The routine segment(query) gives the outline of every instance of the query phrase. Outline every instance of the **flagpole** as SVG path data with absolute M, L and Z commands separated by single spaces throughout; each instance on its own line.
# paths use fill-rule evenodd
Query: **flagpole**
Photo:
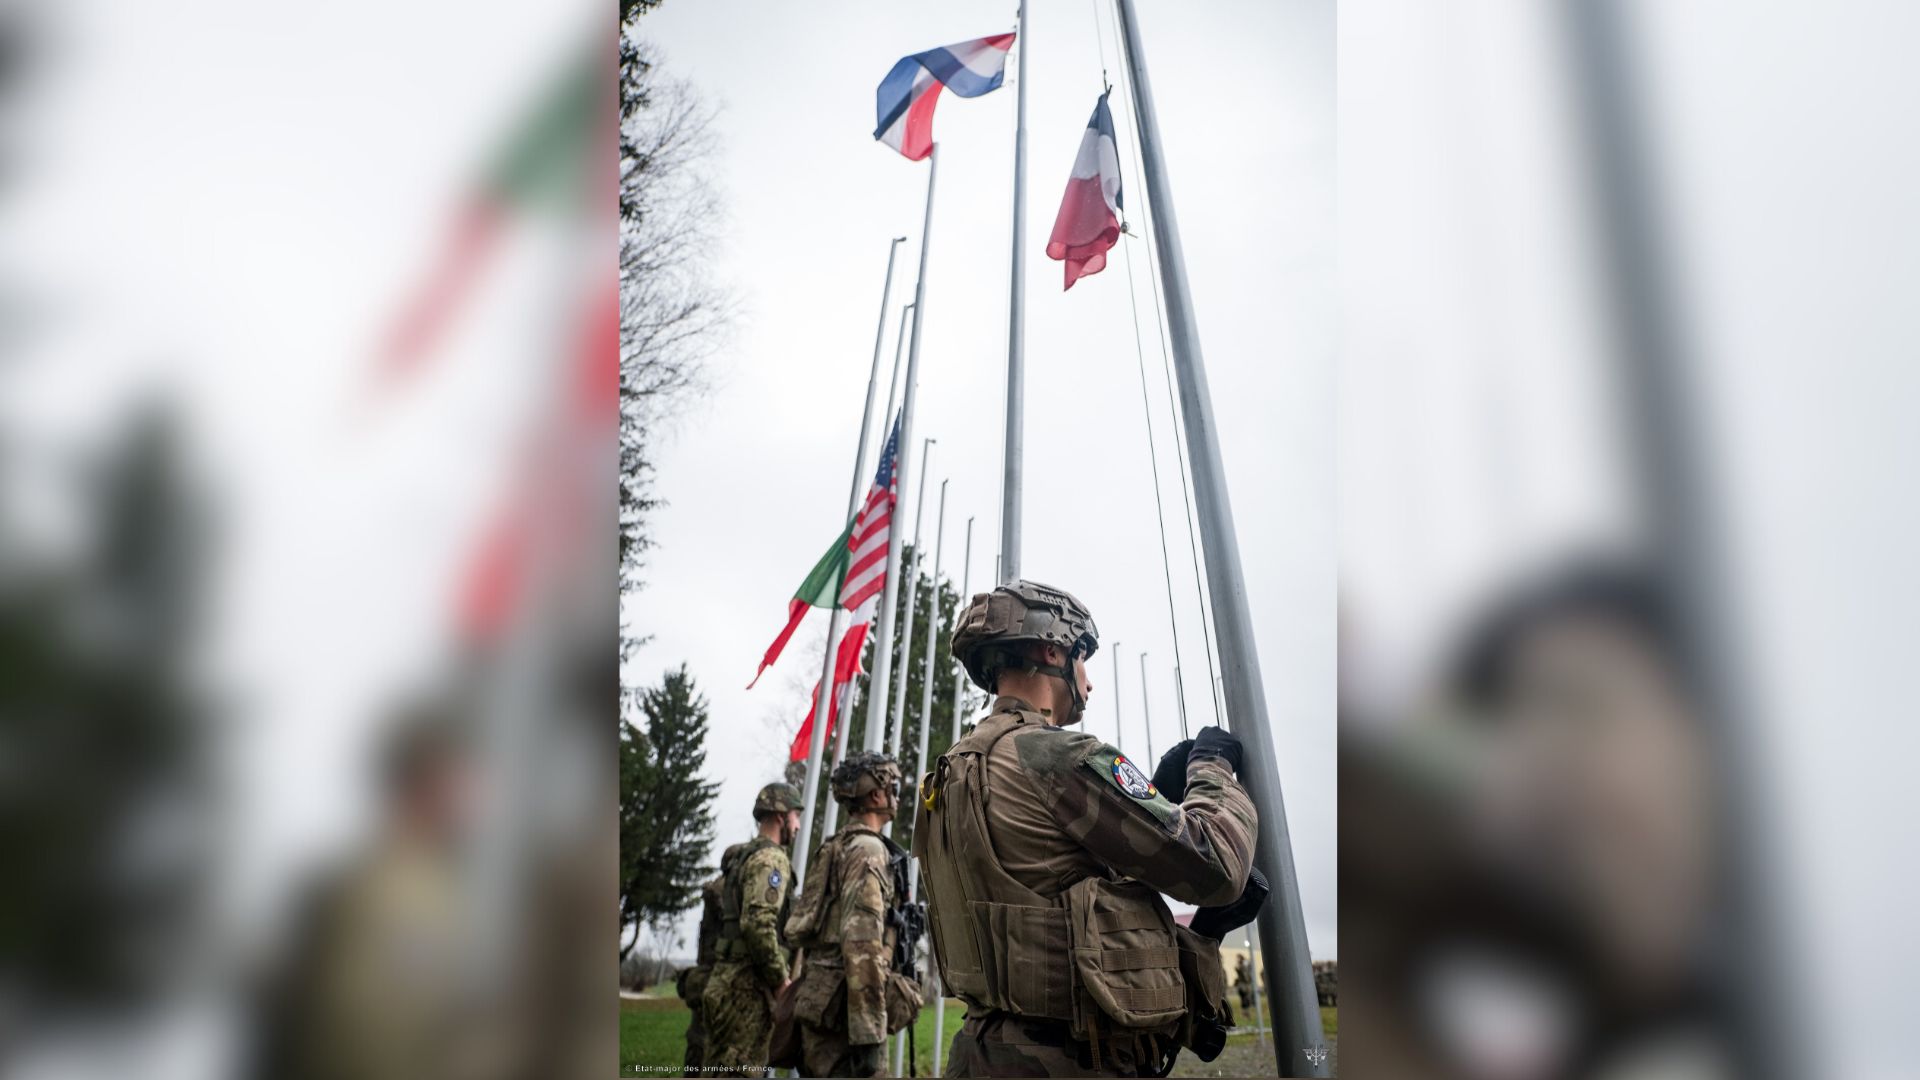
M 1179 233 L 1133 1 L 1116 0 L 1153 227 L 1188 449 L 1227 704 L 1234 731 L 1246 744 L 1242 780 L 1259 814 L 1255 860 L 1273 889 L 1260 914 L 1269 1005 L 1273 1010 L 1276 1053 L 1284 1046 L 1287 1055 L 1277 1069 L 1282 1075 L 1327 1076 L 1327 1049 L 1312 981 L 1309 952 L 1273 740 L 1231 508 L 1211 408 L 1211 401 Z
M 934 989 L 936 995 L 935 1030 L 931 1076 L 940 1076 L 944 1029 L 945 993 L 940 981 L 939 967 L 936 963 L 933 967 Z M 966 675 L 964 667 L 956 663 L 951 723 L 950 746 L 959 741 L 964 710 Z M 963 583 L 959 599 L 964 605 L 970 598 L 971 535 L 974 517 L 970 516 L 967 521 L 965 546 L 963 556 Z
M 817 798 L 817 792 L 830 701 L 834 690 L 834 679 L 843 611 L 836 591 L 832 604 L 821 679 L 817 689 L 809 746 L 806 784 L 803 790 L 803 817 L 793 856 L 796 888 L 804 883 Z M 877 374 L 883 350 L 885 321 L 898 246 L 907 238 L 903 236 L 891 239 L 872 358 L 845 517 L 850 522 L 858 507 L 860 480 L 865 468 L 867 444 L 877 386 Z
M 865 743 L 865 749 L 879 751 L 882 746 L 893 663 L 891 644 L 899 581 L 898 569 L 903 541 L 902 529 L 890 527 L 886 574 L 876 639 L 874 672 L 870 681 Z M 912 430 L 921 344 L 926 272 L 938 158 L 937 142 L 928 150 L 929 172 L 920 258 L 901 414 L 898 475 L 906 475 L 911 465 Z
M 1009 324 L 1001 528 L 1002 559 L 997 575 L 1000 583 L 1020 577 L 1021 510 L 1024 404 L 1024 315 L 1026 211 L 1025 183 L 1026 165 L 1026 115 L 1029 46 L 1026 1 L 1022 0 L 1018 9 L 1016 39 L 1019 51 L 1014 167 Z
M 1141 677 L 1141 688 L 1143 704 L 1143 728 L 1147 750 L 1147 761 L 1151 764 L 1155 763 L 1152 748 L 1150 714 L 1150 703 L 1148 695 L 1148 684 L 1146 660 L 1148 653 L 1144 651 L 1140 653 Z
M 939 586 L 944 536 L 944 512 L 948 480 L 943 479 L 940 490 L 936 529 L 936 549 L 933 567 L 929 625 L 924 653 L 922 699 L 920 705 L 920 721 L 915 762 L 916 777 L 926 769 L 925 761 L 928 752 L 933 692 L 933 673 L 936 643 L 939 637 Z M 907 902 L 911 903 L 916 899 L 919 859 L 908 860 Z M 898 1035 L 897 1059 L 904 1060 L 907 1031 L 903 1030 Z M 908 1071 L 896 1064 L 895 1075 Z M 936 1028 L 936 1044 L 943 1029 Z
M 1123 741 L 1122 724 L 1123 711 L 1120 690 L 1119 648 L 1122 643 L 1116 639 L 1109 648 L 1113 666 L 1113 697 L 1115 708 L 1115 733 L 1114 746 L 1119 749 Z
M 899 629 L 899 678 L 895 681 L 890 723 L 885 750 L 897 758 L 901 756 L 908 667 L 913 643 L 919 566 L 923 556 L 921 545 L 921 526 L 923 522 L 925 485 L 928 474 L 927 462 L 930 458 L 930 447 L 938 441 L 930 437 L 922 440 L 924 459 L 921 464 L 917 487 L 913 541 L 914 555 L 906 573 L 905 622 Z M 890 822 L 889 836 L 893 830 Z
M 907 337 L 907 313 L 914 311 L 917 305 L 910 303 L 904 306 L 896 340 L 896 350 L 889 385 L 889 397 L 882 417 L 892 416 L 897 395 L 903 347 Z M 843 716 L 835 724 L 835 746 L 832 762 L 835 767 L 845 758 L 850 720 Z M 825 815 L 825 832 L 830 834 L 837 829 L 839 809 L 838 803 L 829 799 Z

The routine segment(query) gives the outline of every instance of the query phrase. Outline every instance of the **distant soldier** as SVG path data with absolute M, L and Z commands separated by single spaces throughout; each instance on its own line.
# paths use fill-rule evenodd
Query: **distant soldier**
M 793 886 L 786 848 L 798 831 L 801 804 L 799 793 L 789 785 L 779 782 L 762 787 L 753 807 L 760 834 L 748 843 L 731 847 L 723 858 L 720 929 L 714 947 L 715 962 L 703 995 L 706 1027 L 705 1070 L 709 1075 L 761 1075 L 767 1066 L 774 996 L 789 983 L 789 960 L 778 933 Z
M 1087 609 L 1063 590 L 1017 580 L 975 597 L 959 617 L 951 648 L 975 684 L 998 695 L 987 716 L 940 758 L 925 779 L 913 844 L 922 865 L 943 984 L 968 1004 L 964 1025 L 953 1043 L 948 1075 L 1165 1075 L 1182 1043 L 1210 1058 L 1225 1041 L 1225 980 L 1217 947 L 1223 910 L 1235 908 L 1247 889 L 1255 840 L 1256 810 L 1235 777 L 1242 751 L 1237 737 L 1211 726 L 1162 764 L 1185 783 L 1180 804 L 1172 801 L 1124 754 L 1089 734 L 1065 729 L 1081 720 L 1092 686 L 1085 663 L 1097 647 L 1097 632 Z M 1175 924 L 1162 893 L 1203 906 L 1194 922 L 1214 928 L 1210 939 Z
M 898 811 L 900 771 L 893 758 L 869 750 L 852 753 L 830 774 L 834 798 L 847 810 L 848 822 L 813 855 L 804 887 L 786 926 L 789 938 L 805 952 L 804 969 L 795 993 L 795 1019 L 801 1024 L 802 1076 L 867 1078 L 885 1075 L 885 1038 L 913 1020 L 921 1003 L 917 988 L 893 969 L 903 953 L 909 954 L 921 927 L 917 909 L 905 906 L 907 853 L 881 831 Z
M 677 978 L 677 993 L 691 1014 L 683 1072 L 688 1076 L 699 1075 L 705 1060 L 706 1032 L 703 996 L 715 962 L 715 954 L 723 920 L 722 899 L 725 875 L 717 875 L 702 887 L 702 915 L 699 927 L 695 965 L 681 970 Z M 722 866 L 737 860 L 752 841 L 730 846 L 722 857 Z
M 1250 1009 L 1252 1004 L 1252 978 L 1249 958 L 1246 953 L 1240 953 L 1236 960 L 1235 983 L 1239 999 L 1243 1009 Z

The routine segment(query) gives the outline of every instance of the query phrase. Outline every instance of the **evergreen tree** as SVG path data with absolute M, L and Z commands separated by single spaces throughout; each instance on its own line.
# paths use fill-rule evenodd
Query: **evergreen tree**
M 645 724 L 634 724 L 624 715 L 620 722 L 620 835 L 622 958 L 631 951 L 634 943 L 623 941 L 626 928 L 658 930 L 699 901 L 699 889 L 711 870 L 706 861 L 714 839 L 713 800 L 720 785 L 701 779 L 709 718 L 707 705 L 684 666 L 666 672 L 661 685 L 628 694 L 629 711 L 638 710 Z

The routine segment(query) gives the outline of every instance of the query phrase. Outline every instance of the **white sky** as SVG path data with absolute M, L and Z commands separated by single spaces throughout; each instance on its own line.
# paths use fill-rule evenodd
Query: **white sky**
M 639 679 L 685 660 L 713 705 L 709 772 L 721 781 L 721 842 L 747 835 L 752 791 L 777 775 L 817 670 L 826 617 L 815 613 L 775 670 L 750 694 L 742 689 L 784 617 L 786 600 L 842 523 L 888 239 L 904 233 L 893 308 L 910 300 L 927 171 L 872 140 L 875 85 L 901 55 L 1012 28 L 1010 3 L 782 5 L 670 2 L 641 21 L 676 73 L 723 106 L 716 176 L 732 216 L 717 273 L 740 291 L 748 314 L 716 367 L 716 390 L 661 441 L 659 546 L 633 608 L 639 628 L 656 636 L 635 663 Z M 1175 5 L 1149 0 L 1139 11 L 1204 344 L 1314 956 L 1337 953 L 1334 750 L 1333 297 L 1333 8 L 1327 3 Z M 1101 86 L 1095 5 L 1040 6 L 1030 17 L 1026 489 L 1023 574 L 1071 590 L 1092 608 L 1103 634 L 1089 728 L 1112 738 L 1117 648 L 1122 748 L 1144 760 L 1139 655 L 1147 651 L 1155 750 L 1178 739 L 1168 616 L 1123 255 L 1063 296 L 1061 267 L 1043 252 L 1077 146 Z M 992 577 L 998 532 L 1016 54 L 1004 89 L 975 100 L 942 97 L 934 125 L 942 156 L 929 262 L 916 437 L 935 437 L 924 534 L 931 543 L 939 480 L 949 479 L 945 571 L 956 578 L 966 518 L 974 517 L 972 587 Z M 1134 254 L 1172 558 L 1191 726 L 1210 722 L 1203 649 L 1143 248 Z M 1124 154 L 1131 110 L 1114 95 Z M 902 488 L 909 529 L 918 468 Z M 1128 173 L 1126 204 L 1145 202 Z

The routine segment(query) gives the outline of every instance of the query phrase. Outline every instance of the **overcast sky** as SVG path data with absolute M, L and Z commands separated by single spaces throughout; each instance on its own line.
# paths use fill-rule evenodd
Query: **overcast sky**
M 715 389 L 661 439 L 657 549 L 633 607 L 637 628 L 655 636 L 634 663 L 642 680 L 684 660 L 713 704 L 708 772 L 721 782 L 721 842 L 746 836 L 753 790 L 777 776 L 817 671 L 826 618 L 814 613 L 776 669 L 750 694 L 743 689 L 804 574 L 841 527 L 889 237 L 904 234 L 885 346 L 890 360 L 899 307 L 910 300 L 928 165 L 909 162 L 873 140 L 875 85 L 901 55 L 1012 29 L 1011 3 L 667 3 L 640 23 L 664 53 L 666 73 L 688 78 L 722 109 L 714 173 L 731 217 L 716 272 L 741 295 L 746 313 L 715 368 Z M 1138 8 L 1203 341 L 1314 956 L 1337 951 L 1334 692 L 1333 351 L 1333 17 L 1330 3 L 1176 5 L 1148 0 Z M 1101 87 L 1101 62 L 1118 67 L 1108 6 L 1044 5 L 1030 19 L 1026 473 L 1024 575 L 1074 591 L 1093 611 L 1102 633 L 1088 726 L 1143 760 L 1179 738 L 1169 617 L 1124 254 L 1063 295 L 1061 266 L 1043 253 L 1078 144 Z M 935 438 L 923 533 L 932 547 L 939 481 L 948 480 L 944 573 L 958 580 L 966 519 L 974 517 L 972 587 L 993 576 L 999 524 L 1016 51 L 1005 88 L 981 99 L 942 98 L 934 125 L 941 158 L 929 257 L 916 436 Z M 1205 654 L 1144 248 L 1132 252 L 1167 523 L 1190 727 L 1211 721 Z M 1131 107 L 1115 94 L 1123 159 L 1130 158 Z M 919 468 L 903 484 L 903 526 L 910 529 Z M 1145 651 L 1152 736 L 1142 727 L 1141 651 Z M 1128 171 L 1126 205 L 1146 201 Z

